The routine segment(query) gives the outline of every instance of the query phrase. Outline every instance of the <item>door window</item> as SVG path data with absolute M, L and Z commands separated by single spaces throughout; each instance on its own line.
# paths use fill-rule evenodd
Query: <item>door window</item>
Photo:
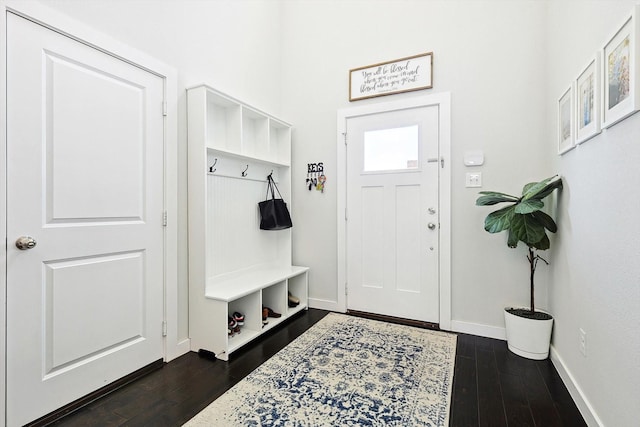
M 419 147 L 419 125 L 413 125 L 411 126 L 399 127 L 377 130 L 365 131 L 363 148 L 364 156 L 364 171 L 369 172 L 398 170 L 405 170 L 418 169 Z

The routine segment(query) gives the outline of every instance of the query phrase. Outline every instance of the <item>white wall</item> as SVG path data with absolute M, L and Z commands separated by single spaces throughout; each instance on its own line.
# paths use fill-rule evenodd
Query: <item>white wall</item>
M 280 77 L 281 51 L 280 34 L 281 6 L 279 2 L 256 0 L 235 1 L 231 0 L 202 1 L 194 0 L 166 1 L 146 0 L 39 0 L 44 4 L 97 29 L 178 69 L 179 153 L 179 245 L 180 317 L 179 325 L 180 337 L 188 337 L 188 296 L 187 221 L 186 88 L 201 83 L 206 83 L 263 110 L 279 116 L 281 109 L 281 81 Z
M 452 93 L 452 157 L 454 162 L 452 180 L 452 314 L 454 321 L 500 328 L 504 327 L 502 309 L 506 305 L 527 303 L 528 271 L 524 248 L 513 250 L 506 247 L 506 236 L 489 235 L 483 229 L 483 220 L 489 209 L 474 207 L 478 189 L 464 188 L 464 173 L 471 170 L 463 165 L 464 150 L 483 149 L 486 159 L 485 166 L 472 169 L 483 171 L 484 189 L 518 193 L 525 183 L 552 175 L 547 153 L 541 145 L 546 137 L 545 92 L 545 4 L 537 1 L 368 1 L 285 1 L 283 49 L 283 109 L 294 124 L 293 176 L 294 220 L 298 227 L 294 236 L 294 262 L 311 267 L 309 297 L 321 300 L 337 300 L 336 219 L 336 109 L 444 91 Z M 348 69 L 420 53 L 434 51 L 434 86 L 432 90 L 348 103 Z M 324 194 L 305 189 L 306 163 L 323 161 L 328 178 Z M 545 271 L 540 268 L 538 300 L 545 307 Z
M 562 92 L 621 25 L 630 12 L 635 1 L 567 1 L 550 3 L 548 27 L 549 42 L 548 63 L 548 143 L 549 159 L 564 177 L 565 187 L 559 199 L 559 231 L 552 254 L 550 307 L 556 318 L 553 340 L 554 355 L 572 378 L 598 419 L 592 421 L 607 426 L 636 426 L 640 417 L 640 309 L 640 220 L 640 193 L 637 182 L 638 161 L 640 157 L 640 114 L 636 114 L 562 156 L 555 155 L 556 103 Z M 579 351 L 579 327 L 586 332 L 587 354 L 585 358 Z

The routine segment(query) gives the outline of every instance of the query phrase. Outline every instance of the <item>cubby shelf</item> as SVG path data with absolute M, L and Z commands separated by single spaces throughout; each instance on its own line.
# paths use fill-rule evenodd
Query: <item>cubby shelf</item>
M 276 161 L 269 160 L 260 158 L 256 158 L 252 156 L 240 154 L 235 152 L 228 151 L 221 149 L 217 149 L 209 148 L 208 151 L 214 155 L 221 157 L 233 158 L 241 161 L 245 161 L 258 163 L 279 168 L 280 167 L 288 167 L 289 165 L 284 163 L 280 163 Z
M 274 266 L 263 266 L 213 278 L 207 281 L 207 285 L 205 293 L 206 298 L 214 299 L 228 302 L 243 296 L 263 289 L 282 281 L 306 273 L 309 267 L 291 266 L 286 266 L 282 267 Z
M 189 189 L 189 333 L 192 351 L 203 349 L 215 353 L 219 359 L 227 360 L 232 352 L 301 311 L 308 308 L 308 267 L 291 266 L 291 230 L 267 231 L 259 229 L 258 203 L 265 198 L 267 174 L 272 174 L 284 199 L 290 202 L 291 186 L 290 162 L 291 140 L 291 125 L 203 84 L 187 90 L 188 113 Z M 244 325 L 231 337 L 228 332 L 228 319 L 235 311 L 245 315 Z M 262 310 L 265 306 L 282 315 L 278 318 L 268 318 L 268 323 L 263 325 Z M 288 299 L 289 293 L 300 299 L 298 306 L 289 307 Z

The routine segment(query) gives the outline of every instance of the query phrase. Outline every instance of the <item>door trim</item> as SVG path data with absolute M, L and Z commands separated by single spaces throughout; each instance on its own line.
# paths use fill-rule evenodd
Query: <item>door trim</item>
M 439 264 L 439 303 L 440 307 L 439 322 L 441 330 L 451 330 L 451 135 L 450 92 L 443 92 L 430 95 L 415 97 L 410 97 L 401 100 L 381 103 L 374 103 L 357 107 L 352 107 L 338 110 L 337 115 L 337 247 L 338 274 L 337 301 L 332 305 L 334 310 L 346 312 L 346 289 L 347 271 L 346 248 L 346 205 L 347 184 L 346 175 L 347 171 L 345 134 L 348 119 L 361 116 L 411 108 L 435 106 L 439 107 L 439 153 L 444 165 L 439 170 L 440 239 Z
M 177 113 L 178 105 L 177 70 L 140 51 L 40 3 L 15 0 L 0 0 L 0 9 L 2 13 L 0 20 L 0 99 L 6 100 L 7 88 L 6 68 L 7 63 L 6 40 L 7 35 L 6 16 L 11 12 L 154 74 L 162 78 L 164 82 L 164 95 L 167 113 L 164 123 L 164 209 L 167 213 L 167 225 L 164 230 L 164 317 L 167 327 L 167 334 L 164 341 L 164 360 L 169 361 L 189 351 L 189 342 L 187 337 L 180 337 L 179 324 L 178 240 L 178 126 Z M 6 384 L 6 266 L 7 254 L 6 245 L 0 245 L 0 367 L 0 384 Z M 6 222 L 6 124 L 7 106 L 3 101 L 0 105 L 0 153 L 0 162 L 5 172 L 0 175 L 0 221 L 4 242 L 8 241 Z M 0 391 L 0 424 L 4 424 L 6 417 L 6 386 L 1 386 Z

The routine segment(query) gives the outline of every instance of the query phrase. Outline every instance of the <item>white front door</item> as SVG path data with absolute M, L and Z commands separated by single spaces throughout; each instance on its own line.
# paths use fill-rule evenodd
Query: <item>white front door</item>
M 347 196 L 346 248 L 347 270 L 347 309 L 435 323 L 439 322 L 439 284 L 438 280 L 439 222 L 438 190 L 439 148 L 438 105 L 433 105 L 347 118 Z
M 162 323 L 163 319 L 163 80 L 156 75 L 11 13 L 7 17 L 7 236 L 7 426 L 23 425 L 163 357 Z M 19 250 L 14 243 L 21 236 L 30 236 L 37 244 L 31 249 Z

